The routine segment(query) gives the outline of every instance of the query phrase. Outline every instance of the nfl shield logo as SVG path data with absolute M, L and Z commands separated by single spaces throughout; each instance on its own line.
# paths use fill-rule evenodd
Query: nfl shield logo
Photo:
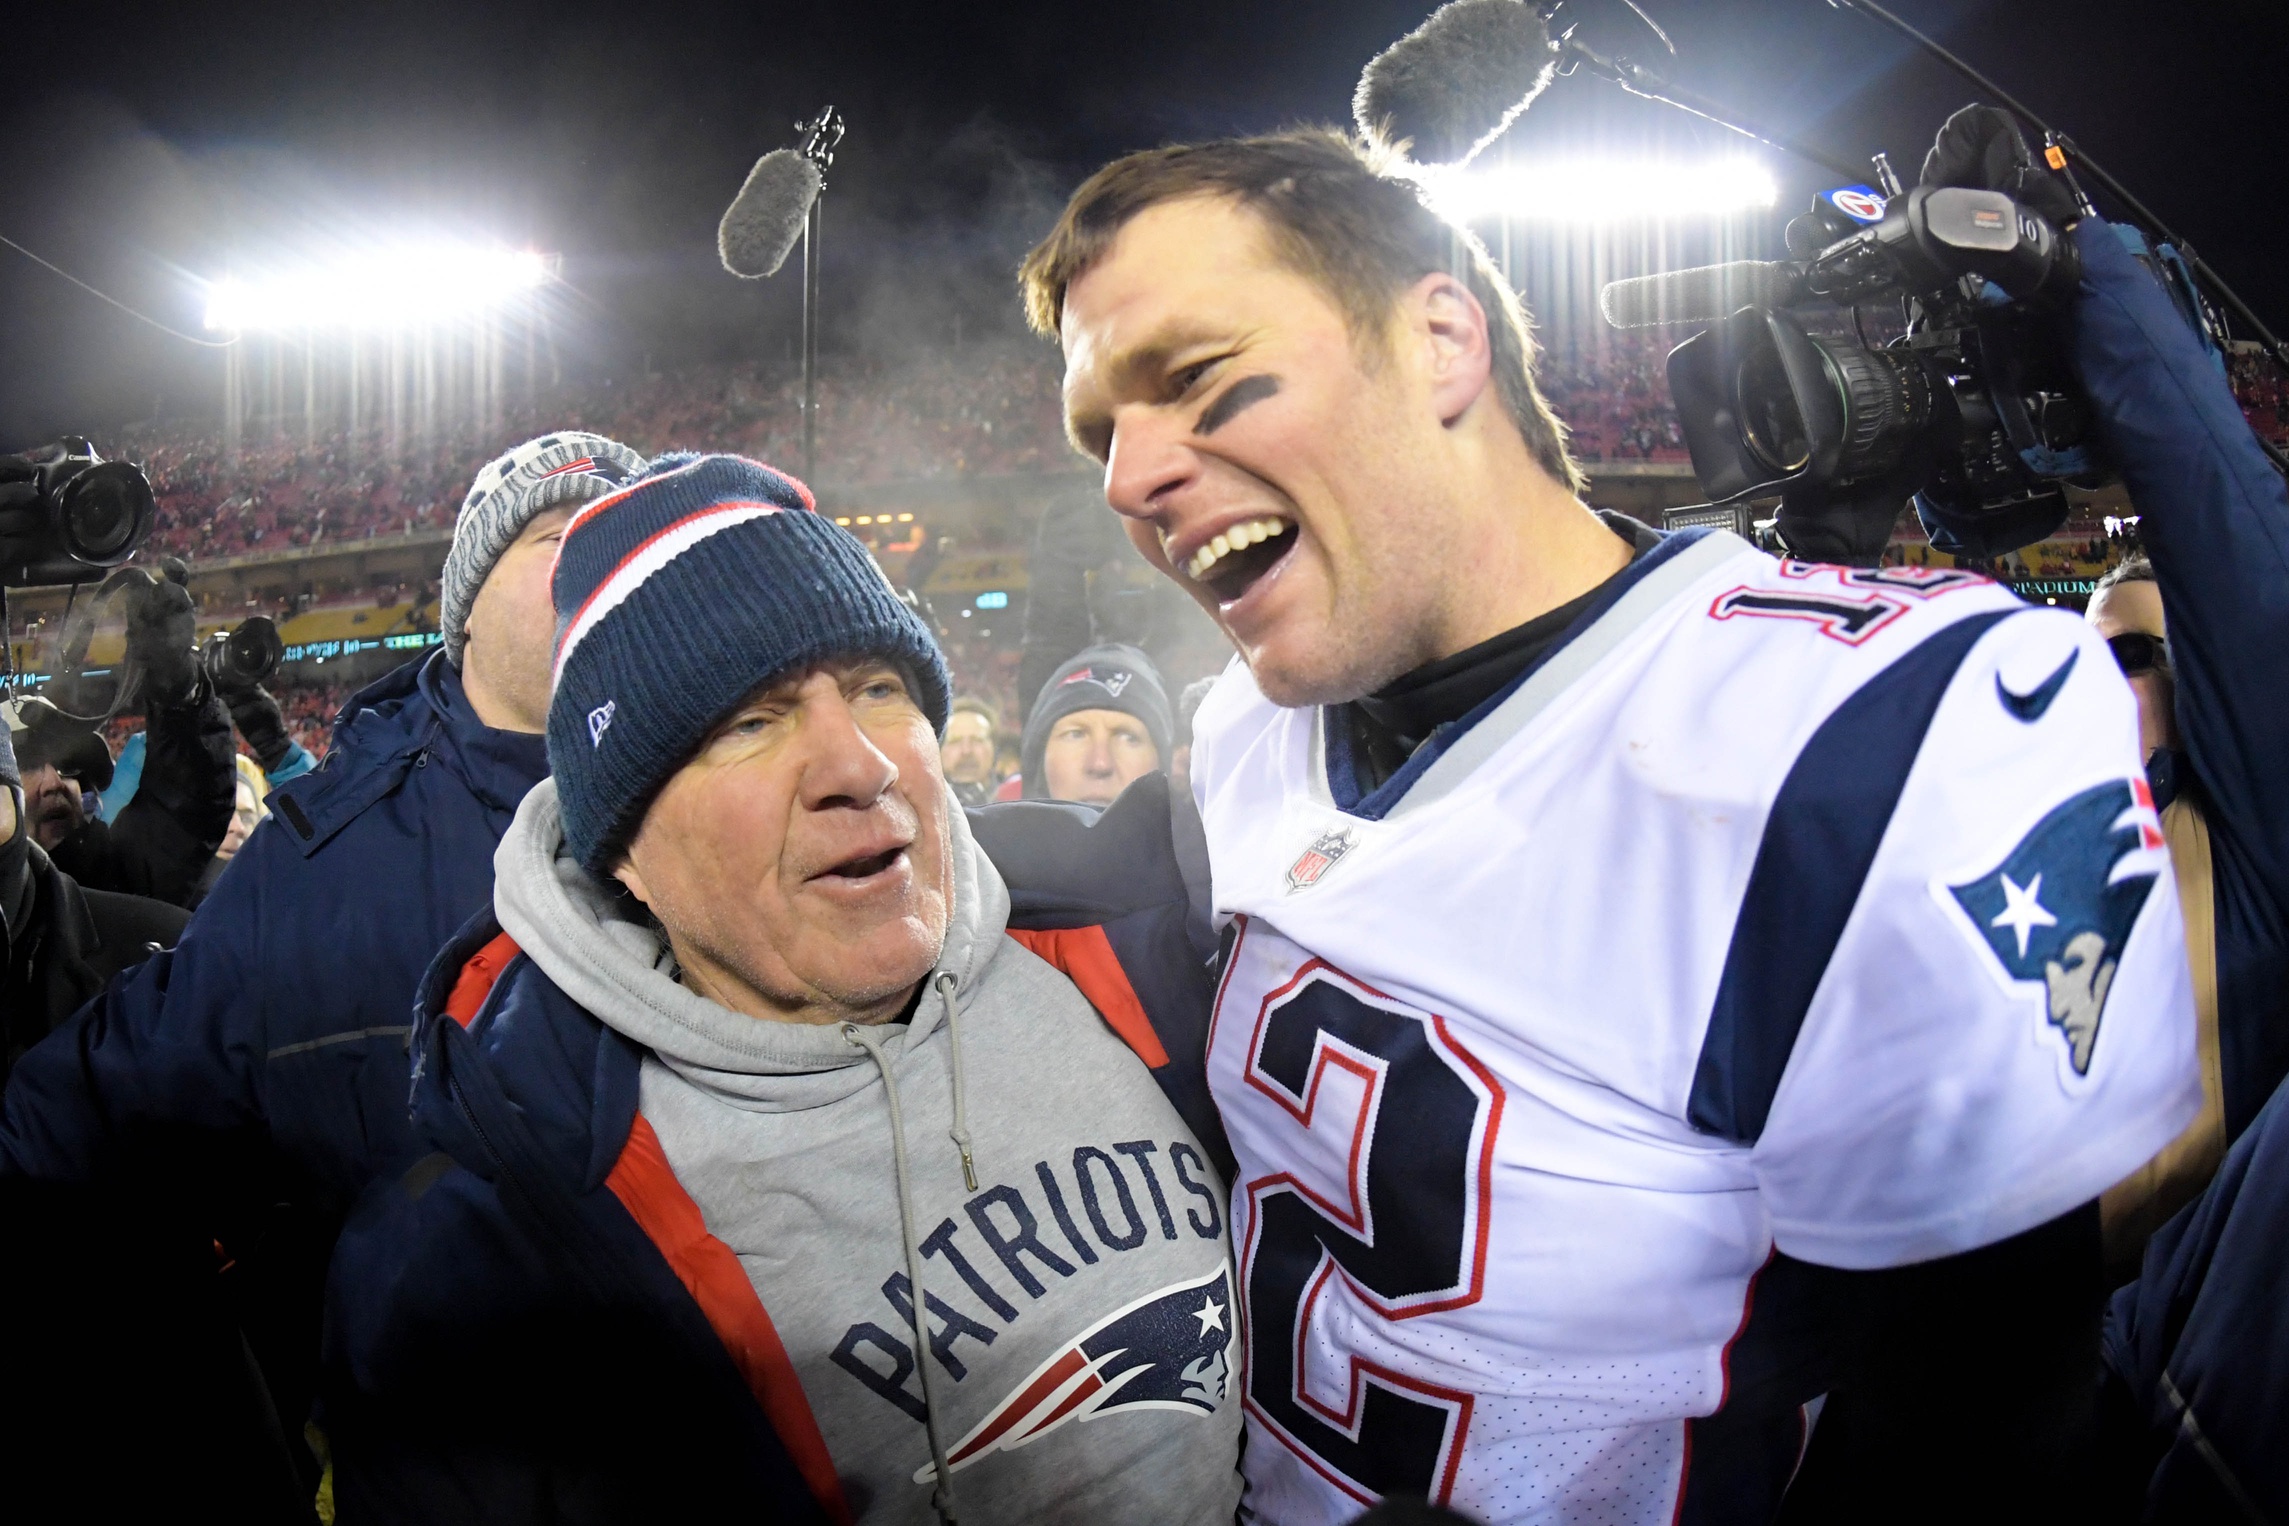
M 1286 873 L 1289 894 L 1304 890 L 1319 882 L 1357 843 L 1351 828 L 1336 828 L 1323 833 L 1299 857 Z

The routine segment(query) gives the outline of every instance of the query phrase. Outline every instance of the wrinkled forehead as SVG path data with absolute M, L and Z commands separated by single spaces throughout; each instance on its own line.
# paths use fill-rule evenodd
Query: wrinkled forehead
M 2164 607 L 2158 584 L 2152 581 L 2138 580 L 2118 583 L 2101 590 L 2092 597 L 2087 612 L 2087 620 L 2103 637 L 2135 631 L 2166 639 Z

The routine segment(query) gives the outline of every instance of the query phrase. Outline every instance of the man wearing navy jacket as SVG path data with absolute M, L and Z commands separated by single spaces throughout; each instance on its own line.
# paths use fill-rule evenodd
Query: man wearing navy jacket
M 156 1213 L 181 1217 L 183 1233 L 237 1261 L 222 1277 L 228 1304 L 261 1358 L 283 1437 L 300 1437 L 311 1398 L 320 1289 L 338 1225 L 359 1192 L 409 1150 L 407 1034 L 416 982 L 439 946 L 492 895 L 492 852 L 522 798 L 547 772 L 544 737 L 553 615 L 547 584 L 556 541 L 570 512 L 636 474 L 645 458 L 609 439 L 565 430 L 521 445 L 480 471 L 462 511 L 444 573 L 443 651 L 389 673 L 342 707 L 326 764 L 272 794 L 272 821 L 255 832 L 175 946 L 114 985 L 17 1062 L 0 1105 L 0 1178 L 29 1178 L 47 1203 L 68 1189 L 133 1196 L 92 1220 L 134 1224 L 140 1246 Z M 15 1215 L 11 1242 L 44 1244 L 13 1275 L 51 1269 L 31 1298 L 52 1312 L 60 1378 L 92 1368 L 85 1343 L 106 1327 L 131 1351 L 135 1280 L 98 1320 L 71 1317 L 96 1302 L 85 1281 L 123 1263 L 99 1249 L 52 1244 Z M 198 1402 L 168 1395 L 165 1376 L 125 1358 L 102 1396 L 158 1445 Z M 63 1469 L 68 1436 L 22 1449 Z M 62 1426 L 67 1405 L 47 1404 L 25 1423 Z M 173 1484 L 162 1469 L 142 1475 L 160 1505 Z M 317 1469 L 289 1442 L 293 1466 L 309 1484 Z
M 2157 599 L 2140 599 L 2137 579 L 2108 588 L 2091 612 L 2142 690 L 2158 745 L 2148 767 L 2185 894 L 2188 951 L 2205 1014 L 2214 1136 L 2227 1150 L 2215 1183 L 2153 1237 L 2139 1281 L 2115 1295 L 2105 1330 L 2113 1435 L 2103 1454 L 2120 1473 L 2123 1514 L 2159 1522 L 2289 1518 L 2289 1461 L 2279 1444 L 2281 1415 L 2289 1412 L 2289 1261 L 2289 1105 L 2281 1089 L 2289 1058 L 2289 701 L 2289 488 L 2252 435 L 2219 367 L 2111 226 L 2090 220 L 2073 231 L 2085 269 L 2072 332 L 2075 361 L 2108 448 L 2135 502 Z M 2200 821 L 2191 837 L 2173 817 Z

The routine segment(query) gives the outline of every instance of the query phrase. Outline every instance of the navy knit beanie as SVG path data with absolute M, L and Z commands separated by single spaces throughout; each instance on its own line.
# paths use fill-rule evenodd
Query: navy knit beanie
M 1149 657 L 1139 647 L 1123 644 L 1105 644 L 1085 649 L 1055 670 L 1034 701 L 1021 740 L 1022 792 L 1027 799 L 1048 799 L 1045 760 L 1047 741 L 1057 722 L 1074 712 L 1099 709 L 1123 712 L 1143 723 L 1158 753 L 1160 769 L 1167 769 L 1172 749 L 1172 714 L 1163 679 Z
M 559 625 L 547 742 L 568 844 L 583 866 L 602 877 L 659 789 L 738 703 L 765 682 L 835 656 L 876 656 L 898 663 L 917 684 L 916 700 L 935 730 L 946 724 L 950 683 L 943 656 L 923 622 L 897 598 L 860 541 L 815 512 L 810 492 L 790 476 L 741 457 L 673 455 L 654 461 L 646 477 L 582 509 L 567 525 L 551 582 Z

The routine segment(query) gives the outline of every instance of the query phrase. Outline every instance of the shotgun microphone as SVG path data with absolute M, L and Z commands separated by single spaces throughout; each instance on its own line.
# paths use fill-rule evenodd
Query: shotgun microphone
M 1738 261 L 1616 281 L 1601 288 L 1599 307 L 1609 325 L 1625 329 L 1720 321 L 1746 306 L 1788 307 L 1805 301 L 1802 266 L 1784 262 Z
M 803 233 L 808 215 L 823 186 L 822 169 L 803 153 L 790 149 L 777 149 L 759 159 L 719 224 L 718 247 L 722 265 L 732 274 L 747 279 L 759 279 L 776 274 Z
M 1362 135 L 1379 148 L 1424 165 L 1459 165 L 1467 162 L 1510 125 L 1547 86 L 1555 73 L 1559 52 L 1540 13 L 1520 0 L 1449 0 L 1416 29 L 1369 62 L 1360 79 L 1353 102 L 1354 119 Z

